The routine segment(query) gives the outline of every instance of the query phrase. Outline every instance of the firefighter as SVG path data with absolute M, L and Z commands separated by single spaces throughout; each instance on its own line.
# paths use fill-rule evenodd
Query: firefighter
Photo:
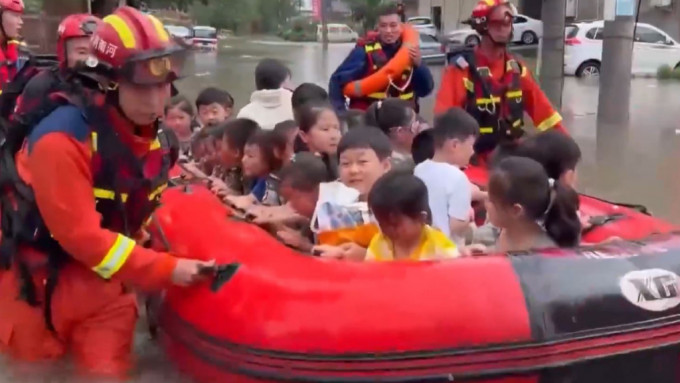
M 11 164 L 3 160 L 1 173 L 2 240 L 0 249 L 0 321 L 0 349 L 19 359 L 34 360 L 57 358 L 70 351 L 79 367 L 92 374 L 124 378 L 130 367 L 137 308 L 134 295 L 128 289 L 129 284 L 145 290 L 159 290 L 169 286 L 187 286 L 203 281 L 215 267 L 214 263 L 179 258 L 145 248 L 136 238 L 145 238 L 143 227 L 158 204 L 160 194 L 167 184 L 168 169 L 173 163 L 168 148 L 157 139 L 158 123 L 171 91 L 171 84 L 178 76 L 183 65 L 184 53 L 172 40 L 159 20 L 129 7 L 123 7 L 106 17 L 93 33 L 88 66 L 99 68 L 101 89 L 78 99 L 64 93 L 62 103 L 27 133 L 27 139 Z
M 466 109 L 480 124 L 480 135 L 475 144 L 475 151 L 480 159 L 485 159 L 487 154 L 496 148 L 499 143 L 514 142 L 524 134 L 524 112 L 529 115 L 540 132 L 553 128 L 567 133 L 561 124 L 562 118 L 554 109 L 524 64 L 510 54 L 506 48 L 512 40 L 515 7 L 507 0 L 481 0 L 473 10 L 470 24 L 481 36 L 480 46 L 473 48 L 466 48 L 448 54 L 449 64 L 443 76 L 435 107 L 435 113 L 441 113 L 452 107 L 460 107 Z
M 11 81 L 23 63 L 27 60 L 28 56 L 25 46 L 19 39 L 20 35 L 20 31 L 23 25 L 22 17 L 24 12 L 24 5 L 23 0 L 0 0 L 0 91 L 4 85 Z
M 368 77 L 378 71 L 394 57 L 401 47 L 402 23 L 397 6 L 391 4 L 382 6 L 379 12 L 377 33 L 371 33 L 359 43 L 332 75 L 329 84 L 329 94 L 330 100 L 336 110 L 341 113 L 347 109 L 343 88 L 348 83 Z M 424 64 L 418 47 L 410 47 L 409 50 L 412 66 L 405 69 L 404 73 L 385 92 L 372 94 L 362 98 L 354 98 L 349 100 L 349 108 L 354 109 L 365 110 L 374 102 L 390 97 L 396 97 L 413 102 L 414 109 L 419 110 L 418 99 L 430 95 L 435 85 L 429 68 Z

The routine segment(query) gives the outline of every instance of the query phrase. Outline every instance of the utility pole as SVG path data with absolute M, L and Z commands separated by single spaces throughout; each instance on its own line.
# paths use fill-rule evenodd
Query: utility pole
M 601 129 L 608 129 L 607 126 L 619 127 L 628 124 L 630 103 L 633 48 L 633 41 L 635 26 L 635 16 L 636 0 L 605 0 L 605 20 L 603 36 L 603 46 L 599 93 L 598 118 L 598 137 Z
M 543 38 L 540 43 L 539 56 L 540 63 L 539 74 L 539 81 L 542 88 L 548 98 L 557 110 L 561 109 L 564 79 L 564 52 L 566 5 L 566 0 L 543 0 L 541 13 L 541 17 L 543 24 Z
M 322 47 L 324 51 L 327 51 L 329 42 L 328 39 L 328 34 L 327 11 L 327 0 L 318 0 L 320 5 L 320 12 L 322 28 Z

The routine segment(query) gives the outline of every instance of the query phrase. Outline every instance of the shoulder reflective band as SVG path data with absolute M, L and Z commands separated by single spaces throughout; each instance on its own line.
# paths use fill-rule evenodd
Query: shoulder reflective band
M 118 272 L 125 263 L 130 255 L 136 244 L 134 240 L 120 234 L 119 233 L 114 243 L 100 263 L 92 269 L 92 270 L 105 279 L 109 279 L 117 272 Z
M 544 131 L 553 127 L 563 120 L 561 116 L 558 112 L 554 112 L 551 116 L 542 121 L 542 122 L 538 124 L 537 129 L 540 131 Z

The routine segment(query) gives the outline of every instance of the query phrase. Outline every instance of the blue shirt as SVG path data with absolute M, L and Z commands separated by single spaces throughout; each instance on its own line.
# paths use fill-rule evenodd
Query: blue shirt
M 356 46 L 331 76 L 329 83 L 329 98 L 336 111 L 343 111 L 347 109 L 343 90 L 344 86 L 353 81 L 360 80 L 365 77 L 368 70 L 368 56 L 363 46 Z M 431 73 L 428 67 L 423 63 L 413 68 L 412 84 L 417 102 L 417 98 L 426 97 L 434 90 L 434 81 Z M 401 42 L 393 44 L 387 44 L 381 43 L 382 48 L 388 59 L 393 58 L 401 47 Z
M 251 187 L 251 192 L 258 202 L 262 202 L 266 192 L 266 178 L 258 178 L 253 184 L 252 189 Z

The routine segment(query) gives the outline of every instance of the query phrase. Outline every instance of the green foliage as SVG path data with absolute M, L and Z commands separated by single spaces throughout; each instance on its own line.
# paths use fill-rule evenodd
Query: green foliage
M 388 0 L 346 0 L 347 3 L 352 11 L 352 16 L 354 20 L 362 24 L 364 33 L 369 30 L 374 29 L 377 23 L 378 17 L 378 12 L 381 5 L 387 3 L 394 3 L 394 1 Z
M 672 72 L 672 77 L 677 80 L 680 80 L 680 68 L 675 68 Z
M 657 71 L 657 78 L 665 80 L 673 78 L 674 72 L 674 70 L 668 65 L 664 65 L 660 67 L 659 67 Z
M 182 9 L 180 3 L 189 10 L 198 23 L 202 25 L 210 25 L 217 28 L 249 32 L 254 28 L 256 32 L 278 32 L 287 21 L 298 13 L 300 0 L 200 0 L 157 0 L 155 1 L 175 4 L 177 8 Z

